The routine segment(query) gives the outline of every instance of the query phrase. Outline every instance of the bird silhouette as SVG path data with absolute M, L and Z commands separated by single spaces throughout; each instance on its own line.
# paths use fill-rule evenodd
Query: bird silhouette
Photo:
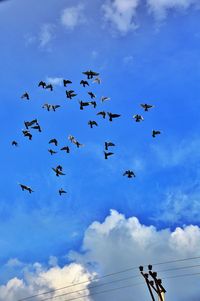
M 74 93 L 74 90 L 68 90 L 70 91 L 66 91 L 66 94 L 67 98 L 71 99 L 77 95 L 77 94 Z
M 30 126 L 31 126 L 35 124 L 39 124 L 38 123 L 37 119 L 34 119 L 30 121 L 24 121 L 24 124 L 27 130 Z
M 36 125 L 31 127 L 33 129 L 35 129 L 39 131 L 40 132 L 42 132 L 41 128 L 39 124 Z
M 18 146 L 18 144 L 14 139 L 12 142 L 12 146 Z
M 50 140 L 49 143 L 50 145 L 51 143 L 55 144 L 56 147 L 58 145 L 58 141 L 54 138 Z
M 108 150 L 108 147 L 115 146 L 115 144 L 111 142 L 105 142 L 105 150 Z
M 52 108 L 55 113 L 56 109 L 57 109 L 61 106 L 59 105 L 52 105 Z
M 72 83 L 72 81 L 63 79 L 63 84 L 65 88 L 67 85 Z
M 114 119 L 112 118 L 117 118 L 121 116 L 122 115 L 116 114 L 112 114 L 114 113 L 107 112 L 107 113 L 109 117 L 109 121 L 112 121 Z
M 53 87 L 52 84 L 49 84 L 45 86 L 45 89 L 50 89 L 48 90 L 53 91 Z
M 90 120 L 88 123 L 88 124 L 92 129 L 94 125 L 97 126 L 98 126 L 97 122 L 95 121 Z
M 52 155 L 57 153 L 57 152 L 51 149 L 48 149 L 48 152 Z
M 44 89 L 46 87 L 46 83 L 44 81 L 40 81 L 38 85 L 39 88 L 40 86 Z
M 61 196 L 63 194 L 68 193 L 64 190 L 63 189 L 62 187 L 60 190 L 59 188 L 59 195 Z
M 104 150 L 104 155 L 105 159 L 109 159 L 107 158 L 115 153 L 112 152 L 105 152 Z
M 98 76 L 100 74 L 91 70 L 87 70 L 89 71 L 82 72 L 85 76 L 86 74 L 88 79 L 92 79 L 94 76 Z
M 42 107 L 42 108 L 46 108 L 48 112 L 49 110 L 50 112 L 51 106 L 51 105 L 47 103 L 45 103 Z
M 89 85 L 88 81 L 84 80 L 81 80 L 80 85 L 82 85 L 84 88 L 87 84 L 88 87 Z
M 19 184 L 22 189 L 22 191 L 26 190 L 30 192 L 29 193 L 35 192 L 30 188 L 30 187 L 23 184 Z
M 80 106 L 80 110 L 83 110 L 84 105 L 85 106 L 89 106 L 90 103 L 88 102 L 79 101 Z
M 105 120 L 106 114 L 106 112 L 105 111 L 101 111 L 96 114 L 97 115 L 101 115 Z
M 23 132 L 24 137 L 28 137 L 30 141 L 31 139 L 32 141 L 32 134 L 27 130 L 22 130 L 22 134 Z
M 88 92 L 89 96 L 90 94 L 91 99 L 96 98 L 95 94 L 92 92 Z
M 92 101 L 88 103 L 91 105 L 93 105 L 93 106 L 95 109 L 97 105 L 96 101 Z
M 101 83 L 101 79 L 98 77 L 96 77 L 93 82 L 94 83 L 100 84 Z
M 25 99 L 29 100 L 30 98 L 28 93 L 26 91 L 21 97 L 21 99 Z
M 127 176 L 129 178 L 136 177 L 135 173 L 133 171 L 129 170 L 128 170 L 124 172 L 123 176 Z
M 139 122 L 144 120 L 143 116 L 142 116 L 138 114 L 134 115 L 133 117 L 137 123 L 138 122 Z
M 66 153 L 70 153 L 70 148 L 67 146 L 65 146 L 61 148 L 62 151 L 66 151 Z
M 141 104 L 141 106 L 144 110 L 145 111 L 150 111 L 148 110 L 152 108 L 155 106 L 147 104 L 145 103 L 146 104 Z
M 161 131 L 157 130 L 152 130 L 152 137 L 155 138 L 157 134 L 158 135 L 161 134 Z
M 52 168 L 52 169 L 56 174 L 57 177 L 61 175 L 65 175 L 60 169 L 58 165 L 56 168 Z
M 103 102 L 109 100 L 110 100 L 110 98 L 106 96 L 102 96 L 101 98 L 101 102 Z

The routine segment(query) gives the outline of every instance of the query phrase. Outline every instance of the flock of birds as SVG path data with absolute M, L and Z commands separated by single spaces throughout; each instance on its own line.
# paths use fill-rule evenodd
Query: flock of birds
M 38 132 L 42 131 L 41 127 L 37 119 L 32 119 L 34 120 L 24 122 L 25 129 L 22 130 L 22 134 L 30 140 L 32 140 L 32 133 L 29 131 L 32 129 L 39 131 Z M 91 70 L 89 70 L 81 73 L 87 76 L 87 80 L 81 80 L 80 83 L 83 87 L 90 86 L 89 80 L 93 79 L 92 83 L 101 84 L 101 80 L 98 73 Z M 93 92 L 89 91 L 88 94 L 91 99 L 90 101 L 79 101 L 80 110 L 84 110 L 85 106 L 93 106 L 94 110 L 97 106 L 97 104 L 95 100 L 96 96 Z M 100 117 L 101 115 L 104 120 L 108 116 L 109 121 L 112 122 L 114 118 L 118 118 L 122 115 L 118 114 L 104 111 L 100 111 L 95 114 Z M 109 151 L 110 147 L 114 147 L 116 145 L 110 141 L 106 141 L 104 145 L 104 157 L 106 160 L 115 153 Z M 60 165 L 52 168 L 53 171 L 57 177 L 66 175 L 63 171 L 63 167 Z M 39 81 L 38 87 L 52 91 L 54 90 L 52 83 L 48 84 L 43 81 Z M 46 103 L 41 107 L 49 111 L 56 111 L 61 105 L 55 105 Z M 78 148 L 84 146 L 73 136 L 69 134 L 68 138 L 70 142 L 74 144 Z M 66 90 L 66 96 L 68 99 L 72 99 L 77 95 L 74 90 Z M 128 178 L 134 178 L 136 177 L 135 173 L 131 170 L 127 170 L 122 174 Z M 144 103 L 140 105 L 144 110 L 146 112 L 153 108 L 155 105 Z M 32 188 L 28 186 L 23 184 L 19 184 L 23 192 L 25 190 L 31 193 L 33 192 Z M 132 116 L 136 122 L 142 122 L 144 119 L 142 115 L 138 114 Z M 89 120 L 88 123 L 89 127 L 92 128 L 98 126 L 98 123 L 94 120 Z M 58 145 L 58 140 L 54 138 L 49 141 L 49 145 L 54 145 L 56 148 Z M 63 86 L 66 88 L 72 84 L 72 81 L 63 79 Z M 20 99 L 30 100 L 30 96 L 28 92 L 24 92 Z M 66 145 L 61 148 L 60 150 L 70 154 L 70 147 Z M 162 132 L 158 130 L 152 130 L 152 137 L 154 138 Z M 111 99 L 106 96 L 101 96 L 101 102 L 109 101 Z M 49 147 L 48 151 L 52 156 L 58 152 L 53 149 Z M 59 195 L 67 193 L 62 187 L 58 191 Z M 18 146 L 18 142 L 14 140 L 12 143 L 13 146 Z

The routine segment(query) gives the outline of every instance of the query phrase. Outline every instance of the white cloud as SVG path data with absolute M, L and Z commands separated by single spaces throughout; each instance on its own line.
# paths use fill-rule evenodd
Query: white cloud
M 152 12 L 157 19 L 164 19 L 166 16 L 168 11 L 173 10 L 171 9 L 185 10 L 194 5 L 196 6 L 199 5 L 199 0 L 147 0 L 147 4 L 149 8 L 150 12 Z
M 0 301 L 6 300 L 11 301 L 40 292 L 65 286 L 71 283 L 83 281 L 89 281 L 94 278 L 94 273 L 87 271 L 100 271 L 100 275 L 115 272 L 123 269 L 146 264 L 190 257 L 198 256 L 200 248 L 200 227 L 192 225 L 176 228 L 173 232 L 168 229 L 158 230 L 153 226 L 141 224 L 136 217 L 127 218 L 123 215 L 112 209 L 110 215 L 102 222 L 95 221 L 90 225 L 85 233 L 81 252 L 71 252 L 68 257 L 75 262 L 60 268 L 56 263 L 55 257 L 52 262 L 57 265 L 44 268 L 41 264 L 37 263 L 30 267 L 24 268 L 24 279 L 13 278 L 4 285 L 0 286 Z M 178 267 L 198 263 L 195 261 L 190 262 L 174 263 L 170 265 L 153 266 L 158 272 L 158 276 L 163 278 L 163 284 L 167 290 L 167 300 L 173 300 L 176 295 L 176 301 L 183 301 L 187 300 L 196 301 L 200 293 L 199 281 L 198 276 L 185 278 L 167 279 L 167 277 L 186 273 L 194 273 L 200 271 L 197 269 L 166 272 L 162 271 L 171 267 Z M 142 278 L 137 269 L 124 274 L 120 274 L 99 280 L 99 285 L 109 281 L 130 276 L 131 280 L 100 288 L 93 288 L 87 283 L 86 283 L 72 289 L 86 289 L 83 295 L 87 295 L 90 291 L 93 295 L 86 300 L 93 300 L 98 301 L 102 299 L 107 301 L 116 296 L 116 292 L 100 295 L 95 293 L 106 289 L 115 288 L 125 285 L 129 285 L 140 282 L 142 286 L 136 286 L 131 289 L 117 291 L 117 300 L 121 301 L 130 299 L 134 295 L 134 300 L 145 300 L 149 298 L 147 289 Z M 83 294 L 79 292 L 64 298 L 62 300 L 79 296 Z M 57 294 L 64 293 L 60 290 Z M 138 275 L 138 279 L 133 277 Z
M 39 46 L 42 48 L 46 47 L 52 40 L 54 36 L 54 30 L 55 26 L 52 24 L 43 24 L 40 30 L 39 37 L 38 36 L 39 42 Z
M 134 19 L 136 15 L 136 10 L 139 4 L 139 0 L 109 0 L 104 4 L 102 5 L 105 21 L 106 21 L 112 24 L 113 28 L 120 32 L 121 34 L 125 34 L 131 30 L 135 30 L 138 27 Z
M 47 77 L 46 80 L 46 82 L 52 84 L 52 85 L 56 85 L 61 86 L 63 83 L 63 78 L 59 77 Z
M 77 26 L 86 22 L 86 20 L 83 13 L 84 7 L 82 4 L 78 4 L 80 5 L 65 8 L 62 12 L 61 17 L 61 23 L 68 29 L 72 30 Z

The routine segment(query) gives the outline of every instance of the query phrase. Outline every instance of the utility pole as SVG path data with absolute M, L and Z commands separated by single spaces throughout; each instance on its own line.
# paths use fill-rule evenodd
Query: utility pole
M 157 279 L 157 272 L 153 272 L 152 269 L 152 265 L 148 265 L 148 273 L 144 273 L 143 270 L 144 270 L 143 266 L 140 266 L 139 269 L 141 274 L 145 280 L 146 283 L 150 294 L 152 299 L 152 301 L 156 301 L 154 294 L 156 293 L 158 297 L 158 301 L 165 301 L 164 296 L 164 295 L 166 291 L 162 284 L 162 280 L 161 279 Z M 152 279 L 153 280 L 149 280 L 150 276 Z

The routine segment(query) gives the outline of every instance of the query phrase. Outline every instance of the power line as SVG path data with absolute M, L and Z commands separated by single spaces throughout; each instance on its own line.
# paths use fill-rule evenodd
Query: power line
M 72 287 L 82 284 L 91 283 L 104 278 L 119 274 L 127 272 L 133 270 L 138 269 L 138 265 L 133 267 L 121 270 L 120 271 L 111 273 L 98 277 L 91 281 L 89 280 L 84 281 L 75 283 L 73 284 L 62 287 L 52 290 L 47 291 L 43 293 L 32 295 L 24 298 L 18 299 L 18 301 L 22 301 L 34 298 L 34 297 L 38 297 L 42 295 L 48 294 L 61 290 Z M 191 260 L 200 259 L 200 256 L 195 256 L 197 257 L 191 257 L 182 259 L 178 259 L 169 261 L 154 263 L 151 265 L 162 265 L 172 263 L 181 262 Z M 146 264 L 145 266 L 147 266 Z

